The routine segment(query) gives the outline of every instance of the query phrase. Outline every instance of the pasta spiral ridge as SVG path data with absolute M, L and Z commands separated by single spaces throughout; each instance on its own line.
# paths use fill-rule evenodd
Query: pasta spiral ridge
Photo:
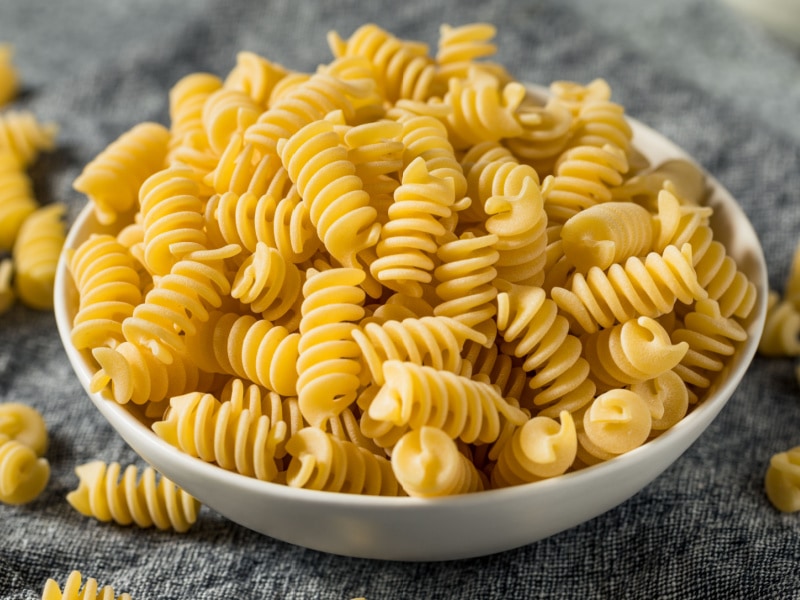
M 327 250 L 345 267 L 362 269 L 357 256 L 377 244 L 380 233 L 380 224 L 376 222 L 377 212 L 370 204 L 370 199 L 355 171 L 354 165 L 347 160 L 347 150 L 341 145 L 332 123 L 322 120 L 306 125 L 285 142 L 278 145 L 282 161 L 304 202 L 308 207 L 309 216 Z
M 800 356 L 800 314 L 792 301 L 785 299 L 781 299 L 779 294 L 771 289 L 768 294 L 766 319 L 763 331 L 759 340 L 758 350 L 760 354 L 767 356 Z
M 167 275 L 179 259 L 174 249 L 176 244 L 192 243 L 207 248 L 209 244 L 204 227 L 203 203 L 199 195 L 199 189 L 188 168 L 176 165 L 159 171 L 146 178 L 139 189 L 139 202 L 144 234 L 144 261 L 149 271 L 155 275 Z
M 352 331 L 352 336 L 360 348 L 362 359 L 372 382 L 382 386 L 385 382 L 382 367 L 385 360 L 403 360 L 459 374 L 462 367 L 461 348 L 467 340 L 483 343 L 485 338 L 473 329 L 450 317 L 430 317 L 408 318 L 401 321 L 388 321 L 382 324 L 368 323 Z
M 630 151 L 632 135 L 632 129 L 625 116 L 624 107 L 608 99 L 603 101 L 599 99 L 583 103 L 578 112 L 574 130 L 569 142 L 571 146 L 588 146 L 603 147 L 607 145 L 615 146 L 621 150 L 628 156 Z
M 566 148 L 572 132 L 574 119 L 568 107 L 557 98 L 550 98 L 544 106 L 524 102 L 516 111 L 516 117 L 522 129 L 518 136 L 504 140 L 504 144 L 520 160 L 532 166 L 542 178 L 553 173 L 553 169 L 559 157 Z
M 16 296 L 27 306 L 41 310 L 53 309 L 56 271 L 66 237 L 66 226 L 63 217 L 67 209 L 66 204 L 56 203 L 40 207 L 25 219 L 17 235 L 12 252 L 12 256 L 15 267 L 14 284 Z
M 233 312 L 211 311 L 208 320 L 198 326 L 197 337 L 192 339 L 198 349 L 197 362 L 203 371 L 234 375 L 246 379 L 284 396 L 293 396 L 297 394 L 297 382 L 298 376 L 296 364 L 298 359 L 300 334 L 251 315 Z
M 193 335 L 199 323 L 209 318 L 209 307 L 216 308 L 221 306 L 223 298 L 230 290 L 230 284 L 222 261 L 239 251 L 235 245 L 212 250 L 200 250 L 188 253 L 172 267 L 169 273 L 156 281 L 153 288 L 145 295 L 144 301 L 135 308 L 132 315 L 123 321 L 122 328 L 126 340 L 148 348 L 156 357 L 165 362 L 172 361 L 174 353 L 181 353 L 185 348 L 185 335 Z
M 688 345 L 688 351 L 674 370 L 690 387 L 696 390 L 708 388 L 712 382 L 712 377 L 723 369 L 739 344 L 747 339 L 747 332 L 735 319 L 724 316 L 718 302 L 710 298 L 697 301 L 692 311 L 683 317 L 683 326 L 675 329 L 670 335 L 673 342 Z
M 92 234 L 72 252 L 67 265 L 79 294 L 79 305 L 73 321 L 71 340 L 75 348 L 82 349 L 104 346 L 113 347 L 125 340 L 122 331 L 122 321 L 133 314 L 134 308 L 142 301 L 141 280 L 133 259 L 128 250 L 111 234 Z
M 159 359 L 147 348 L 138 346 L 128 341 L 124 341 L 113 348 L 105 347 L 92 348 L 92 354 L 99 367 L 90 381 L 90 391 L 96 393 L 110 387 L 109 393 L 117 403 L 122 404 L 129 402 L 140 405 L 148 403 L 156 404 L 174 395 L 182 394 L 195 389 L 205 389 L 211 384 L 213 377 L 207 372 L 201 371 L 192 359 L 180 353 L 173 353 L 171 363 L 166 363 Z
M 114 223 L 118 216 L 134 207 L 138 198 L 139 189 L 146 179 L 164 167 L 170 138 L 170 131 L 159 123 L 145 122 L 137 125 L 121 135 L 86 165 L 81 173 L 73 183 L 73 189 L 88 196 L 94 208 L 98 221 L 104 224 Z
M 258 196 L 267 193 L 281 166 L 280 161 L 276 154 L 266 154 L 260 158 L 253 144 L 244 142 L 244 137 L 242 131 L 234 131 L 231 135 L 226 146 L 207 175 L 203 178 L 203 183 L 211 188 L 218 194 L 224 194 L 230 192 L 241 195 L 249 191 Z M 280 193 L 275 195 L 279 199 L 284 195 Z
M 770 501 L 777 509 L 783 512 L 791 513 L 800 511 L 800 446 L 772 455 L 765 477 L 765 490 Z
M 49 437 L 47 426 L 41 413 L 36 409 L 26 404 L 15 402 L 1 402 L 0 407 L 0 437 L 5 436 L 10 439 L 21 443 L 34 451 L 36 455 L 40 457 L 44 455 L 49 445 Z
M 31 180 L 18 160 L 10 151 L 0 151 L 0 251 L 6 251 L 12 249 L 19 231 L 23 223 L 38 207 L 38 203 L 35 199 Z
M 571 413 L 567 411 L 560 411 L 559 421 L 548 417 L 538 416 L 531 419 L 515 430 L 510 439 L 503 447 L 498 456 L 497 462 L 491 472 L 491 479 L 493 487 L 504 487 L 526 483 L 563 474 L 574 462 L 577 451 L 577 436 L 576 429 Z
M 355 30 L 347 40 L 343 40 L 335 31 L 328 34 L 328 43 L 335 57 L 366 57 L 372 64 L 376 74 L 379 93 L 391 103 L 401 99 L 424 101 L 431 95 L 436 73 L 436 67 L 433 60 L 428 54 L 427 46 L 420 43 L 401 40 L 374 24 L 366 24 Z
M 75 471 L 79 478 L 78 487 L 67 495 L 67 500 L 73 508 L 83 515 L 104 522 L 113 522 L 125 526 L 135 524 L 142 528 L 155 527 L 160 530 L 173 530 L 181 533 L 187 531 L 196 521 L 200 506 L 199 502 L 164 476 L 158 476 L 155 470 L 148 466 L 141 471 L 134 465 L 127 466 L 123 473 L 119 463 L 114 462 L 107 464 L 101 461 L 93 461 L 76 467 Z
M 281 321 L 291 329 L 299 324 L 303 277 L 300 271 L 293 263 L 286 261 L 277 249 L 268 247 L 265 243 L 259 242 L 254 253 L 243 262 L 232 281 L 231 296 L 247 304 L 253 312 L 261 314 L 263 318 L 271 322 Z
M 0 45 L 0 106 L 4 105 L 12 101 L 16 96 L 19 90 L 19 76 L 13 62 L 13 58 L 14 50 L 12 45 L 4 43 Z
M 496 34 L 496 27 L 486 23 L 474 23 L 455 27 L 446 24 L 440 26 L 438 43 L 435 58 L 437 69 L 437 78 L 441 81 L 446 82 L 452 77 L 466 78 L 469 74 L 469 69 L 479 65 L 484 67 L 485 63 L 478 63 L 478 60 L 494 55 L 498 48 L 492 41 Z M 487 65 L 496 69 L 499 65 Z
M 692 250 L 690 244 L 684 244 L 680 251 L 676 246 L 668 245 L 661 254 L 650 252 L 645 258 L 631 257 L 623 264 L 614 264 L 606 272 L 594 266 L 584 275 L 578 272 L 574 275 L 568 288 L 556 287 L 551 290 L 552 298 L 560 308 L 574 320 L 578 328 L 587 333 L 641 316 L 656 318 L 671 311 L 677 301 L 687 304 L 709 297 L 707 291 L 699 284 L 696 272 L 692 264 Z
M 582 210 L 602 202 L 612 201 L 611 188 L 623 182 L 622 176 L 628 169 L 628 162 L 623 152 L 615 147 L 607 145 L 600 148 L 589 146 L 578 146 L 565 151 L 560 156 L 553 175 L 545 179 L 542 186 L 546 211 L 551 222 L 563 224 L 571 217 Z
M 305 419 L 313 426 L 318 426 L 328 419 L 335 416 L 355 401 L 360 384 L 361 363 L 358 358 L 360 349 L 351 334 L 365 314 L 363 306 L 365 295 L 359 284 L 364 280 L 364 273 L 358 269 L 343 267 L 322 271 L 309 268 L 303 288 L 303 301 L 301 309 L 299 356 L 297 360 L 297 392 L 300 409 Z
M 442 300 L 434 309 L 434 314 L 438 316 L 448 316 L 454 318 L 486 335 L 488 343 L 494 340 L 496 335 L 496 326 L 493 318 L 496 312 L 494 301 L 498 290 L 492 285 L 498 274 L 494 266 L 500 255 L 494 247 L 498 236 L 491 234 L 477 236 L 470 232 L 466 232 L 459 237 L 442 243 L 437 251 L 437 256 L 442 263 L 434 269 L 434 277 L 438 283 L 435 288 L 436 295 Z
M 528 386 L 535 391 L 531 401 L 537 415 L 555 417 L 564 409 L 573 412 L 591 401 L 596 390 L 595 385 L 589 378 L 590 370 L 589 362 L 583 356 L 583 345 L 580 339 L 570 333 L 568 320 L 559 313 L 557 305 L 540 287 L 519 285 L 499 280 L 495 284 L 499 292 L 497 299 L 498 312 L 497 317 L 498 328 L 503 339 L 501 347 L 506 353 L 523 359 L 522 368 L 533 376 L 528 380 Z
M 113 587 L 108 585 L 100 587 L 95 578 L 88 578 L 83 583 L 80 571 L 72 571 L 68 577 L 62 590 L 54 579 L 47 579 L 42 595 L 42 600 L 133 600 L 129 594 L 125 593 L 116 596 Z
M 259 106 L 263 109 L 267 108 L 274 88 L 289 72 L 283 67 L 251 51 L 239 51 L 236 56 L 236 64 L 225 79 L 224 84 L 226 88 L 244 92 Z
M 424 426 L 419 429 L 406 432 L 395 444 L 391 457 L 391 464 L 394 474 L 403 490 L 411 497 L 435 497 L 475 492 L 483 490 L 487 486 L 485 479 L 472 462 L 458 450 L 456 442 L 444 431 L 435 427 Z
M 252 143 L 256 150 L 262 154 L 276 153 L 279 140 L 283 138 L 289 138 L 305 126 L 323 118 L 331 112 L 341 111 L 346 120 L 352 120 L 356 113 L 355 102 L 370 96 L 374 89 L 374 80 L 360 79 L 349 81 L 337 75 L 348 68 L 348 64 L 360 65 L 362 60 L 354 59 L 342 59 L 325 70 L 317 73 L 288 92 L 259 116 L 256 122 L 249 126 L 244 133 L 244 143 Z
M 0 114 L 0 151 L 8 151 L 16 156 L 20 164 L 24 167 L 30 166 L 36 159 L 41 151 L 48 151 L 54 148 L 58 127 L 54 123 L 41 124 L 32 112 L 19 110 L 8 110 Z
M 286 444 L 287 453 L 291 456 L 286 475 L 287 484 L 292 487 L 320 490 L 371 495 L 394 496 L 400 495 L 398 485 L 388 460 L 347 440 L 338 439 L 331 434 L 315 427 L 306 427 L 294 434 Z
M 217 156 L 221 155 L 228 145 L 232 135 L 243 132 L 246 128 L 253 124 L 263 111 L 261 107 L 246 93 L 230 88 L 222 87 L 209 95 L 203 105 L 201 119 L 211 151 Z
M 447 232 L 441 220 L 449 218 L 455 197 L 451 179 L 443 180 L 429 174 L 423 159 L 419 157 L 404 170 L 402 184 L 394 191 L 394 201 L 388 210 L 388 220 L 381 229 L 380 240 L 376 247 L 377 257 L 370 265 L 370 273 L 387 288 L 416 297 L 423 296 L 422 284 L 430 283 L 433 279 L 434 261 L 438 247 L 436 240 Z
M 170 140 L 169 144 L 170 148 L 168 155 L 170 159 L 177 149 L 189 136 L 198 134 L 202 135 L 202 145 L 207 148 L 208 142 L 202 121 L 203 107 L 210 95 L 220 89 L 223 84 L 222 80 L 214 74 L 201 72 L 196 72 L 187 75 L 178 80 L 170 89 L 169 94 Z
M 584 354 L 592 366 L 592 377 L 609 388 L 638 383 L 654 378 L 676 367 L 685 357 L 690 345 L 684 341 L 672 341 L 670 335 L 658 321 L 648 317 L 639 317 L 586 336 L 583 340 Z
M 264 411 L 259 401 L 251 402 L 246 406 L 236 398 L 223 403 L 211 393 L 191 392 L 170 398 L 170 405 L 162 420 L 153 424 L 152 429 L 158 436 L 187 454 L 218 465 L 222 468 L 264 481 L 273 481 L 279 472 L 275 460 L 278 446 L 285 440 L 287 428 L 284 421 L 275 419 Z
M 417 429 L 427 425 L 441 429 L 452 439 L 458 438 L 467 443 L 479 442 L 488 443 L 496 441 L 500 433 L 502 421 L 507 420 L 519 426 L 528 419 L 524 413 L 501 396 L 498 389 L 489 384 L 453 373 L 406 361 L 388 360 L 383 363 L 383 375 L 385 382 L 367 408 L 370 418 L 376 421 L 391 422 L 395 427 Z
M 0 503 L 15 505 L 26 504 L 33 501 L 41 494 L 50 478 L 50 467 L 47 459 L 37 456 L 36 451 L 19 441 L 4 434 L 0 434 Z

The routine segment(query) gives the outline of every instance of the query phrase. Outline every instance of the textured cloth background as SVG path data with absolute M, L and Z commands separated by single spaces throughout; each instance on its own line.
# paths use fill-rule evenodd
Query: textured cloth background
M 401 37 L 436 43 L 439 25 L 486 21 L 498 26 L 499 59 L 520 79 L 545 84 L 560 78 L 584 82 L 604 76 L 629 114 L 655 127 L 696 157 L 738 198 L 761 237 L 769 264 L 771 286 L 782 289 L 800 229 L 800 50 L 784 45 L 714 0 L 641 3 L 635 0 L 573 1 L 456 0 L 385 2 L 334 0 L 319 4 L 298 0 L 169 1 L 161 0 L 0 0 L 0 42 L 13 42 L 25 90 L 14 106 L 33 110 L 40 119 L 60 124 L 58 150 L 41 158 L 33 172 L 39 200 L 68 202 L 71 220 L 86 201 L 70 187 L 83 165 L 126 129 L 143 120 L 167 121 L 167 91 L 181 76 L 197 70 L 227 74 L 239 50 L 251 50 L 294 69 L 310 70 L 331 59 L 324 33 L 333 28 L 346 37 L 363 22 L 375 22 Z M 441 563 L 388 563 L 331 556 L 278 542 L 235 525 L 204 507 L 195 526 L 184 536 L 117 526 L 83 518 L 66 503 L 64 496 L 78 484 L 74 466 L 94 459 L 144 465 L 86 399 L 60 345 L 52 313 L 17 307 L 0 318 L 0 402 L 26 402 L 43 412 L 51 434 L 49 487 L 34 503 L 21 507 L 0 506 L 0 599 L 38 599 L 48 576 L 62 584 L 73 568 L 137 599 L 288 598 L 348 599 L 433 598 L 800 598 L 800 515 L 782 515 L 770 506 L 763 491 L 763 477 L 770 455 L 800 443 L 800 393 L 790 360 L 756 358 L 744 381 L 714 424 L 678 462 L 627 503 L 578 527 L 529 546 L 484 558 Z

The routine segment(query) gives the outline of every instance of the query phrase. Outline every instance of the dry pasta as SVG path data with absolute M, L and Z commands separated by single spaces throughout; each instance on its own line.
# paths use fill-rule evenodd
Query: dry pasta
M 19 75 L 13 63 L 13 47 L 8 44 L 0 44 L 0 106 L 10 102 L 17 96 L 19 85 Z
M 5 251 L 12 249 L 20 228 L 26 219 L 38 208 L 38 204 L 33 194 L 32 182 L 14 154 L 7 150 L 0 150 L 0 250 Z
M 79 478 L 79 486 L 67 494 L 67 500 L 74 509 L 83 515 L 104 522 L 113 522 L 125 526 L 134 524 L 142 528 L 155 527 L 160 530 L 187 531 L 196 521 L 200 506 L 197 500 L 163 476 L 158 476 L 152 467 L 147 467 L 140 472 L 135 465 L 128 465 L 123 472 L 118 462 L 107 463 L 100 461 L 93 461 L 76 467 L 75 471 Z
M 28 405 L 16 402 L 0 403 L 0 434 L 18 442 L 30 448 L 39 457 L 45 455 L 49 442 L 49 437 L 46 425 L 41 413 L 36 409 Z
M 64 587 L 60 588 L 57 582 L 52 578 L 47 580 L 42 595 L 42 600 L 133 600 L 127 592 L 116 596 L 113 587 L 107 585 L 100 587 L 96 579 L 88 577 L 84 583 L 80 571 L 72 571 L 65 582 Z
M 157 434 L 185 453 L 246 476 L 296 487 L 339 492 L 433 497 L 522 484 L 560 475 L 626 453 L 676 424 L 702 399 L 742 344 L 756 291 L 710 229 L 711 209 L 700 202 L 705 183 L 699 170 L 676 164 L 646 165 L 632 140 L 630 124 L 605 81 L 552 83 L 547 100 L 540 100 L 490 58 L 496 51 L 494 26 L 480 23 L 442 27 L 433 53 L 423 42 L 401 40 L 372 23 L 358 28 L 348 37 L 328 35 L 332 59 L 312 72 L 297 72 L 251 52 L 240 52 L 229 74 L 190 73 L 169 89 L 169 123 L 143 123 L 108 145 L 76 180 L 102 221 L 117 231 L 74 250 L 71 272 L 80 300 L 73 342 L 93 358 L 96 370 L 90 387 L 120 403 L 133 402 Z M 105 289 L 112 280 L 122 284 L 113 298 Z M 120 198 L 103 196 L 115 186 Z
M 8 311 L 13 306 L 15 299 L 15 295 L 12 282 L 13 268 L 13 262 L 11 258 L 0 259 L 0 315 Z
M 0 502 L 13 505 L 29 503 L 36 499 L 43 491 L 50 477 L 50 466 L 46 458 L 37 456 L 36 451 L 23 443 L 0 432 Z
M 800 512 L 800 447 L 795 447 L 783 452 L 772 455 L 765 477 L 764 483 L 766 492 L 771 503 L 779 510 L 783 512 Z
M 56 269 L 66 237 L 66 223 L 62 220 L 67 207 L 63 204 L 57 203 L 38 208 L 23 222 L 14 244 L 12 255 L 15 267 L 14 284 L 16 297 L 26 305 L 32 308 L 44 310 L 53 308 L 53 295 Z
M 19 163 L 25 167 L 30 166 L 38 157 L 42 151 L 49 151 L 54 148 L 58 127 L 53 123 L 41 123 L 34 114 L 28 111 L 20 110 L 9 110 L 0 114 L 0 150 L 10 152 L 15 155 Z

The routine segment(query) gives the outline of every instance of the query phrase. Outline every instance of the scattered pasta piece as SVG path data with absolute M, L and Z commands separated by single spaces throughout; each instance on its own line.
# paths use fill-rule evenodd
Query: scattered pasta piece
M 66 236 L 66 225 L 62 219 L 67 207 L 59 203 L 39 208 L 24 221 L 15 242 L 12 256 L 16 267 L 14 280 L 16 296 L 26 305 L 36 309 L 45 310 L 53 308 L 53 294 L 56 268 Z
M 15 300 L 15 296 L 12 279 L 13 275 L 13 262 L 11 258 L 0 259 L 0 315 L 8 311 L 13 305 Z
M 22 403 L 10 402 L 8 403 L 0 403 L 0 435 L 4 435 L 30 448 L 40 457 L 44 455 L 48 447 L 49 439 L 46 424 L 40 412 L 34 408 Z
M 19 85 L 19 75 L 13 63 L 13 47 L 8 44 L 0 44 L 0 106 L 11 102 L 17 96 Z
M 115 596 L 115 592 L 113 588 L 107 585 L 100 588 L 96 580 L 92 578 L 88 578 L 82 583 L 82 577 L 80 571 L 72 571 L 68 577 L 62 590 L 54 579 L 47 579 L 42 596 L 42 600 L 133 600 L 129 594 L 125 593 Z
M 44 489 L 50 477 L 50 467 L 47 459 L 38 457 L 34 450 L 22 443 L 10 438 L 4 434 L 0 434 L 0 502 L 8 504 L 26 504 L 36 499 Z
M 34 114 L 28 111 L 16 110 L 10 110 L 0 114 L 0 150 L 9 151 L 14 154 L 21 165 L 26 168 L 33 164 L 42 151 L 49 151 L 54 149 L 58 128 L 54 123 L 41 123 Z
M 126 467 L 120 480 L 121 466 L 117 463 L 107 464 L 101 461 L 94 461 L 78 466 L 75 470 L 79 478 L 79 486 L 67 495 L 68 503 L 82 515 L 106 522 L 112 521 L 125 526 L 135 524 L 139 527 L 146 528 L 154 526 L 161 530 L 187 531 L 196 521 L 200 506 L 198 501 L 163 476 L 158 477 L 153 467 L 147 467 L 140 473 L 133 464 Z
M 783 512 L 800 512 L 800 445 L 787 451 L 773 455 L 769 463 L 764 482 L 766 493 L 773 506 Z

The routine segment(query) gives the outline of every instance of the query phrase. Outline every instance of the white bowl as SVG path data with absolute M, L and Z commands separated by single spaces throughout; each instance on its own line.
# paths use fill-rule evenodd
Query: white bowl
M 77 307 L 77 294 L 67 268 L 66 258 L 62 256 L 55 283 L 55 312 L 59 332 L 71 364 L 94 405 L 123 438 L 143 459 L 216 512 L 247 528 L 293 544 L 330 553 L 366 558 L 411 561 L 451 560 L 492 554 L 529 544 L 575 526 L 601 514 L 633 496 L 670 466 L 705 430 L 731 397 L 755 354 L 766 315 L 767 271 L 762 249 L 750 222 L 731 195 L 712 177 L 708 177 L 715 235 L 758 288 L 758 300 L 747 325 L 749 338 L 732 361 L 725 379 L 684 419 L 657 438 L 628 453 L 598 465 L 548 480 L 514 487 L 432 500 L 360 496 L 293 488 L 236 474 L 189 456 L 159 438 L 122 405 L 100 393 L 89 393 L 92 368 L 85 355 L 77 351 L 70 342 L 71 323 Z M 661 135 L 633 119 L 634 143 L 654 165 L 673 158 L 690 159 L 685 153 Z M 76 248 L 90 233 L 103 230 L 87 205 L 69 231 L 66 248 Z

